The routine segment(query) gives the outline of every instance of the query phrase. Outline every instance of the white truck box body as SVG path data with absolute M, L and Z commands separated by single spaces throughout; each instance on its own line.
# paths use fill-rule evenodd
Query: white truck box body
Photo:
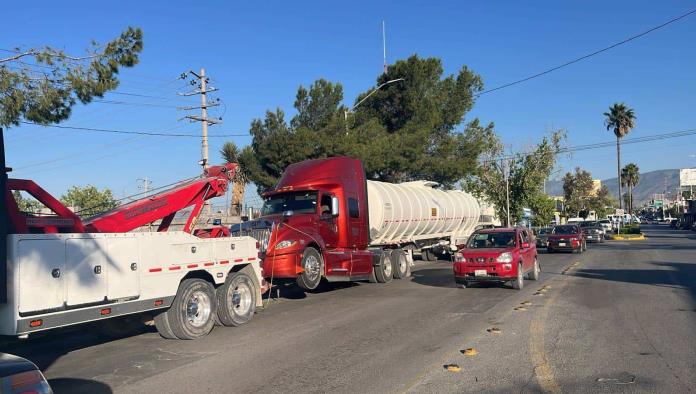
M 143 233 L 92 233 L 7 235 L 8 249 L 8 302 L 0 305 L 0 335 L 15 335 L 121 315 L 168 307 L 175 297 L 181 279 L 195 271 L 212 279 L 216 285 L 222 284 L 230 271 L 244 270 L 256 283 L 258 307 L 261 300 L 260 289 L 263 282 L 255 240 L 250 237 L 230 237 L 203 239 L 181 231 Z M 41 325 L 30 326 L 31 321 L 40 321 Z

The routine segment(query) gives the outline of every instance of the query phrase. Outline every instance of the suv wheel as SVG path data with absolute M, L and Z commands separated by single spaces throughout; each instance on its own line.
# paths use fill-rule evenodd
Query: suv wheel
M 523 266 L 520 262 L 519 264 L 518 262 L 517 275 L 516 279 L 512 281 L 512 287 L 517 290 L 521 290 L 524 286 L 524 279 Z

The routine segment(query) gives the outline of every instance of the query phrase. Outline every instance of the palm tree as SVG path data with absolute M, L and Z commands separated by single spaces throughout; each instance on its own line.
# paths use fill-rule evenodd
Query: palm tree
M 233 213 L 241 214 L 244 192 L 246 184 L 246 179 L 239 168 L 238 171 L 235 175 L 232 192 L 232 196 L 230 206 L 230 212 Z M 239 163 L 239 159 L 240 153 L 237 146 L 232 142 L 226 142 L 220 150 L 221 157 L 228 163 Z
M 619 202 L 620 208 L 623 208 L 622 193 L 621 167 L 620 152 L 620 139 L 627 135 L 631 129 L 635 127 L 635 120 L 636 118 L 633 109 L 629 108 L 623 103 L 615 103 L 609 108 L 609 112 L 604 112 L 605 120 L 605 124 L 608 131 L 613 131 L 617 140 L 617 171 L 619 190 Z
M 630 163 L 624 167 L 622 171 L 622 178 L 623 184 L 629 188 L 629 213 L 632 213 L 633 207 L 633 190 L 637 185 L 640 178 L 639 169 L 637 165 L 633 163 Z

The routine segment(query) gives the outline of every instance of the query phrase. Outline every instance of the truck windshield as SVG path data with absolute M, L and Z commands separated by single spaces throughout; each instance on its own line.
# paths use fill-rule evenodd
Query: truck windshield
M 286 211 L 292 211 L 295 213 L 313 213 L 317 212 L 316 203 L 317 205 L 317 192 L 313 191 L 304 191 L 300 192 L 291 192 L 272 195 L 265 200 L 262 210 L 262 216 L 280 214 Z
M 496 248 L 515 247 L 515 232 L 494 232 L 492 233 L 478 233 L 473 235 L 470 239 L 467 247 L 471 249 L 492 248 Z

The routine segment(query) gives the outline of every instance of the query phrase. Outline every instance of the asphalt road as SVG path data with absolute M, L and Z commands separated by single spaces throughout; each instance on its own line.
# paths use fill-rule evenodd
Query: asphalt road
M 477 391 L 524 392 L 690 392 L 696 374 L 696 233 L 671 230 L 664 226 L 645 226 L 648 241 L 593 243 L 585 254 L 540 254 L 543 278 L 537 282 L 528 281 L 521 292 L 507 287 L 481 285 L 470 289 L 455 289 L 449 262 L 419 263 L 411 279 L 382 284 L 363 283 L 337 286 L 317 294 L 307 294 L 288 287 L 247 325 L 236 328 L 217 327 L 208 337 L 194 341 L 168 341 L 151 330 L 120 340 L 107 341 L 85 327 L 5 347 L 1 350 L 22 355 L 39 364 L 57 393 L 228 392 L 397 392 L 432 393 Z M 465 357 L 459 350 L 475 347 L 479 354 Z M 462 371 L 449 373 L 443 365 L 456 363 Z M 501 329 L 499 335 L 486 331 L 493 327 Z

